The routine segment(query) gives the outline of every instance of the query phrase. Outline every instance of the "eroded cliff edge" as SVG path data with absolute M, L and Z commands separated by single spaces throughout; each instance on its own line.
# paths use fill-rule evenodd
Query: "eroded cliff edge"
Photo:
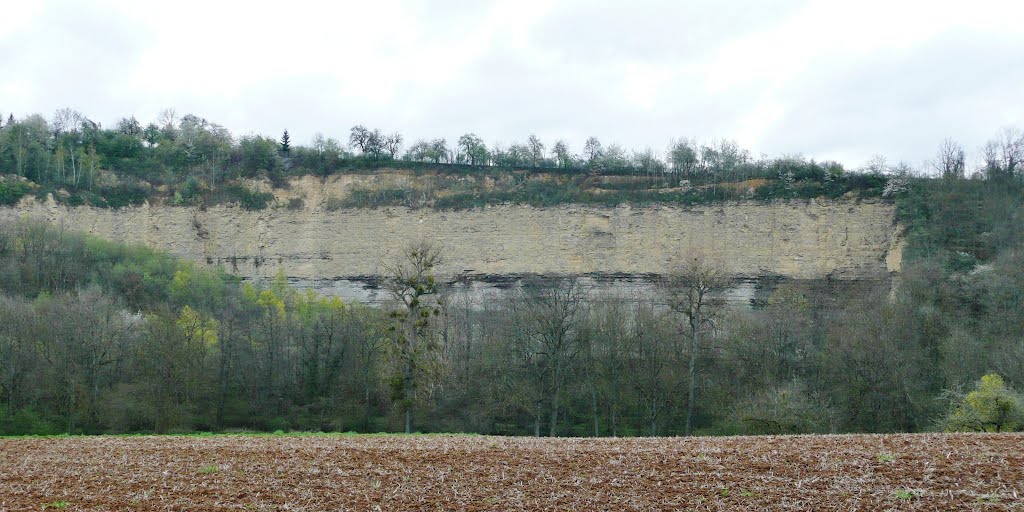
M 297 280 L 325 280 L 378 275 L 409 241 L 423 238 L 444 243 L 446 262 L 440 273 L 453 278 L 464 276 L 547 274 L 591 274 L 636 275 L 663 273 L 679 255 L 702 253 L 719 259 L 732 276 L 747 278 L 773 276 L 797 279 L 867 279 L 883 277 L 899 269 L 902 246 L 895 220 L 895 205 L 882 201 L 837 201 L 743 202 L 691 207 L 659 206 L 602 208 L 570 205 L 550 208 L 508 205 L 461 211 L 412 210 L 395 208 L 331 210 L 320 207 L 292 210 L 283 207 L 251 212 L 237 207 L 192 208 L 163 206 L 146 206 L 116 210 L 63 206 L 29 199 L 12 208 L 0 208 L 0 217 L 7 220 L 23 217 L 40 219 L 115 241 L 144 244 L 207 265 L 220 265 L 245 277 L 268 277 L 283 269 L 286 275 Z

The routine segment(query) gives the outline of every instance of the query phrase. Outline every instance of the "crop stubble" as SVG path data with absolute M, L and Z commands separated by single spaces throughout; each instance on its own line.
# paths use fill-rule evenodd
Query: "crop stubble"
M 66 510 L 749 510 L 1024 510 L 1024 436 L 1013 434 L 922 434 L 918 435 L 880 435 L 625 439 L 549 439 L 467 436 L 287 436 L 130 437 L 17 438 L 0 440 L 0 511 L 42 510 L 47 504 L 66 502 Z

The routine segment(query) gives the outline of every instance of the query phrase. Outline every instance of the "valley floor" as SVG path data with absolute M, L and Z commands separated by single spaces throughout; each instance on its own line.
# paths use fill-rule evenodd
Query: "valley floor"
M 416 436 L 376 436 L 338 435 L 18 438 L 0 439 L 0 511 L 45 510 L 674 510 L 1024 510 L 1024 434 L 917 434 L 913 435 L 874 435 L 615 439 L 550 439 L 436 435 Z

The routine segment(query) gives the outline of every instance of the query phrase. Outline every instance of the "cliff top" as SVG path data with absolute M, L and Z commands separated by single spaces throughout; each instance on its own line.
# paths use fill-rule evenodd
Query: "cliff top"
M 298 210 L 316 208 L 331 210 L 350 208 L 404 207 L 416 209 L 457 210 L 502 204 L 517 204 L 541 207 L 568 204 L 603 206 L 665 204 L 686 206 L 739 200 L 772 201 L 781 199 L 844 198 L 874 198 L 882 196 L 888 180 L 884 176 L 872 174 L 831 174 L 810 172 L 777 176 L 759 176 L 729 181 L 717 180 L 707 176 L 671 173 L 631 174 L 570 173 L 544 170 L 479 169 L 477 173 L 462 172 L 433 168 L 380 168 L 372 172 L 331 174 L 327 176 L 309 174 L 272 178 L 268 177 L 236 178 L 222 183 L 191 178 L 181 185 L 171 185 L 139 180 L 123 180 L 112 174 L 103 173 L 103 182 L 92 190 L 48 187 L 11 174 L 0 179 L 0 204 L 13 205 L 27 196 L 64 205 L 116 208 L 147 203 L 152 205 L 209 207 L 221 204 L 235 204 L 247 209 L 259 210 L 271 207 Z

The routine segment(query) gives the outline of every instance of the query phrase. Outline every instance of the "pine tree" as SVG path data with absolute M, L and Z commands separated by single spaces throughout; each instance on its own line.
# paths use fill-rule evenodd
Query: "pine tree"
M 284 155 L 290 154 L 290 137 L 287 129 L 285 129 L 282 136 L 280 143 L 280 152 Z

